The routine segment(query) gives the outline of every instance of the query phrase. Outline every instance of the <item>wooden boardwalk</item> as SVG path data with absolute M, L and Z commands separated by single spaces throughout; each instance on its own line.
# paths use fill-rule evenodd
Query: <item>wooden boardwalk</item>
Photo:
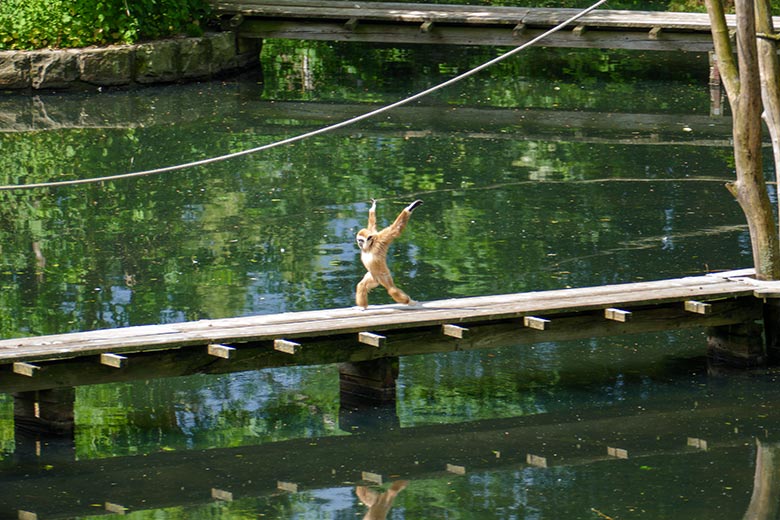
M 238 28 L 239 36 L 247 38 L 277 38 L 366 42 L 478 45 L 520 45 L 577 14 L 579 10 L 571 9 L 426 4 L 384 2 L 360 2 L 305 0 L 212 0 L 215 13 L 230 21 L 225 23 Z M 707 13 L 687 13 L 597 10 L 576 21 L 574 25 L 549 37 L 542 44 L 547 46 L 705 52 L 712 49 L 709 19 Z M 733 26 L 736 20 L 730 15 L 726 20 Z
M 745 276 L 745 271 L 668 280 L 427 302 L 418 307 L 394 305 L 371 306 L 368 310 L 345 308 L 100 330 L 0 341 L 0 392 L 24 391 L 126 380 L 176 376 L 197 373 L 220 373 L 283 366 L 365 361 L 373 359 L 464 350 L 693 327 L 719 326 L 750 322 L 761 318 L 761 291 L 772 290 Z

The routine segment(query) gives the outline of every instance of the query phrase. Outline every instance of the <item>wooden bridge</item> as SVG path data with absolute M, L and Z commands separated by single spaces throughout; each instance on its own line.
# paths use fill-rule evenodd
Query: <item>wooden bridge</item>
M 215 13 L 225 19 L 226 25 L 236 28 L 240 37 L 392 43 L 517 46 L 534 38 L 578 13 L 576 9 L 537 8 L 377 2 L 361 2 L 305 0 L 212 0 Z M 562 47 L 705 52 L 712 50 L 709 18 L 706 13 L 687 13 L 597 10 L 581 18 L 572 26 L 545 39 L 542 45 Z M 729 24 L 735 25 L 734 16 L 726 18 Z
M 109 329 L 45 336 L 0 340 L 0 392 L 21 392 L 127 380 L 177 376 L 198 373 L 221 373 L 283 366 L 362 362 L 387 358 L 563 340 L 694 327 L 715 327 L 749 323 L 761 318 L 762 298 L 775 295 L 772 282 L 762 284 L 748 277 L 748 270 L 669 280 L 435 301 L 412 307 L 397 305 L 370 306 L 368 310 L 346 308 Z

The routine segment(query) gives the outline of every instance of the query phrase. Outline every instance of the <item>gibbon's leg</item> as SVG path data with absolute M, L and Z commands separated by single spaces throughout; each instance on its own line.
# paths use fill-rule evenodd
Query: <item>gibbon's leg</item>
M 368 307 L 368 292 L 379 285 L 370 272 L 367 272 L 357 286 L 356 291 L 356 304 L 364 309 Z
M 390 296 L 398 303 L 414 305 L 418 302 L 413 300 L 402 290 L 395 285 L 391 275 L 388 273 L 376 278 L 378 282 L 385 288 Z

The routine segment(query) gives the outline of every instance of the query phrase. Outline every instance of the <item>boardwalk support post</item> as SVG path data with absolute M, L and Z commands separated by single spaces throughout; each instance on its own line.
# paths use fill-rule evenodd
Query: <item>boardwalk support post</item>
M 340 388 L 340 408 L 339 421 L 342 429 L 361 431 L 377 431 L 397 427 L 399 422 L 396 410 L 396 381 L 399 371 L 399 359 L 394 357 L 339 364 Z
M 49 448 L 63 447 L 66 459 L 72 460 L 75 446 L 74 427 L 74 416 L 75 388 L 69 387 L 56 389 L 14 393 L 14 424 L 16 444 L 16 456 L 24 458 L 38 458 L 44 455 L 41 450 Z

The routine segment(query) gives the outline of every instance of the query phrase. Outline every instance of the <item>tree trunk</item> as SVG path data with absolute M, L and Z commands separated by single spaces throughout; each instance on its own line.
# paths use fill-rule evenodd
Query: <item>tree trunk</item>
M 756 17 L 757 45 L 762 97 L 764 112 L 763 116 L 768 128 L 771 140 L 775 168 L 776 190 L 780 190 L 780 84 L 778 80 L 780 76 L 780 59 L 778 59 L 778 36 L 774 31 L 771 9 L 769 0 L 756 0 L 755 11 Z
M 780 249 L 776 225 L 763 174 L 761 132 L 762 128 L 761 117 L 762 105 L 758 58 L 754 4 L 753 0 L 736 0 L 737 38 L 737 63 L 735 67 L 721 0 L 705 0 L 710 17 L 713 37 L 722 79 L 726 88 L 733 115 L 734 154 L 737 180 L 727 186 L 739 203 L 746 217 L 751 239 L 754 264 L 757 278 L 767 280 L 780 279 Z

